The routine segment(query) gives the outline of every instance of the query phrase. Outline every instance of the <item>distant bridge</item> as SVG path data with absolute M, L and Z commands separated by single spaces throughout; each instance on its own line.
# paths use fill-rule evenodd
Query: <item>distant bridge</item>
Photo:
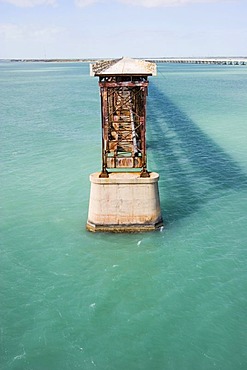
M 163 63 L 178 63 L 199 64 L 209 64 L 230 65 L 247 65 L 247 58 L 243 57 L 235 58 L 236 57 L 230 58 L 225 57 L 213 58 L 212 57 L 206 58 L 187 58 L 183 57 L 179 58 L 171 58 L 163 57 L 165 58 L 160 58 L 146 59 L 149 61 Z
M 206 58 L 182 57 L 178 58 L 174 57 L 162 57 L 160 58 L 140 58 L 150 62 L 169 63 L 176 63 L 199 64 L 208 64 L 229 65 L 247 65 L 247 57 L 210 57 Z M 103 61 L 103 60 L 108 61 L 113 59 L 99 59 L 93 58 L 91 59 L 10 59 L 8 60 L 4 59 L 0 59 L 0 62 L 9 62 L 7 61 L 14 62 L 86 62 L 86 63 L 90 62 Z

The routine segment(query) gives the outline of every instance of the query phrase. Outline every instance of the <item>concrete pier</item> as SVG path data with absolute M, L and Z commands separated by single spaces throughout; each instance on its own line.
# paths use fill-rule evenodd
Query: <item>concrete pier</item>
M 108 178 L 100 178 L 98 173 L 90 174 L 91 190 L 87 225 L 87 229 L 94 232 L 98 231 L 111 232 L 129 232 L 152 231 L 162 226 L 162 219 L 160 205 L 158 186 L 159 175 L 155 172 L 151 172 L 149 177 L 144 178 L 140 176 L 140 172 L 117 172 L 110 173 Z

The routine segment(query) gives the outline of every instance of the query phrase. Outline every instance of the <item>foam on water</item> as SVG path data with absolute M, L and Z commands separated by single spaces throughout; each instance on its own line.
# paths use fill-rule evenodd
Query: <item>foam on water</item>
M 148 167 L 160 174 L 160 196 L 165 226 L 158 232 L 139 234 L 92 234 L 85 231 L 89 196 L 89 174 L 100 169 L 100 116 L 97 80 L 89 77 L 88 64 L 0 64 L 1 144 L 1 259 L 0 266 L 1 288 L 1 339 L 0 367 L 4 369 L 113 369 L 191 369 L 213 369 L 232 370 L 245 369 L 247 364 L 246 306 L 247 172 L 246 118 L 247 114 L 247 71 L 245 66 L 159 65 L 159 75 L 151 79 L 148 100 Z

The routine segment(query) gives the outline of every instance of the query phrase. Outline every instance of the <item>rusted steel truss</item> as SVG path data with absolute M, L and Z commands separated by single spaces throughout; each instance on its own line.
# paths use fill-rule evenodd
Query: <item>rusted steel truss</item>
M 110 77 L 101 77 L 99 82 L 101 98 L 102 120 L 102 171 L 99 177 L 108 177 L 108 173 L 107 169 L 133 169 L 138 168 L 142 169 L 141 176 L 145 177 L 149 176 L 146 166 L 146 101 L 148 82 L 145 76 L 114 76 Z

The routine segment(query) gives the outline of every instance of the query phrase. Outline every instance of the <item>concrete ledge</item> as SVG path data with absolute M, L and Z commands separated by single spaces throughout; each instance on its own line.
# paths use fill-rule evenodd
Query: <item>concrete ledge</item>
M 159 180 L 159 174 L 155 172 L 150 172 L 150 177 L 140 177 L 140 172 L 115 172 L 109 173 L 109 177 L 107 178 L 99 178 L 100 172 L 97 172 L 90 175 L 90 179 L 91 183 L 100 184 L 104 185 L 105 184 L 137 184 L 137 183 L 142 184 L 148 184 L 156 182 Z
M 158 220 L 156 224 L 149 224 L 143 225 L 145 224 L 121 225 L 97 225 L 92 223 L 88 221 L 86 227 L 87 230 L 93 232 L 103 232 L 124 233 L 132 233 L 143 232 L 154 231 L 162 227 L 163 223 L 162 218 L 159 222 Z
M 127 172 L 119 173 L 110 173 L 108 178 L 100 178 L 98 173 L 90 174 L 91 188 L 87 225 L 86 227 L 88 231 L 127 232 L 152 231 L 162 226 L 162 219 L 160 205 L 158 186 L 159 175 L 155 172 L 151 173 L 149 178 L 141 178 L 139 173 Z

